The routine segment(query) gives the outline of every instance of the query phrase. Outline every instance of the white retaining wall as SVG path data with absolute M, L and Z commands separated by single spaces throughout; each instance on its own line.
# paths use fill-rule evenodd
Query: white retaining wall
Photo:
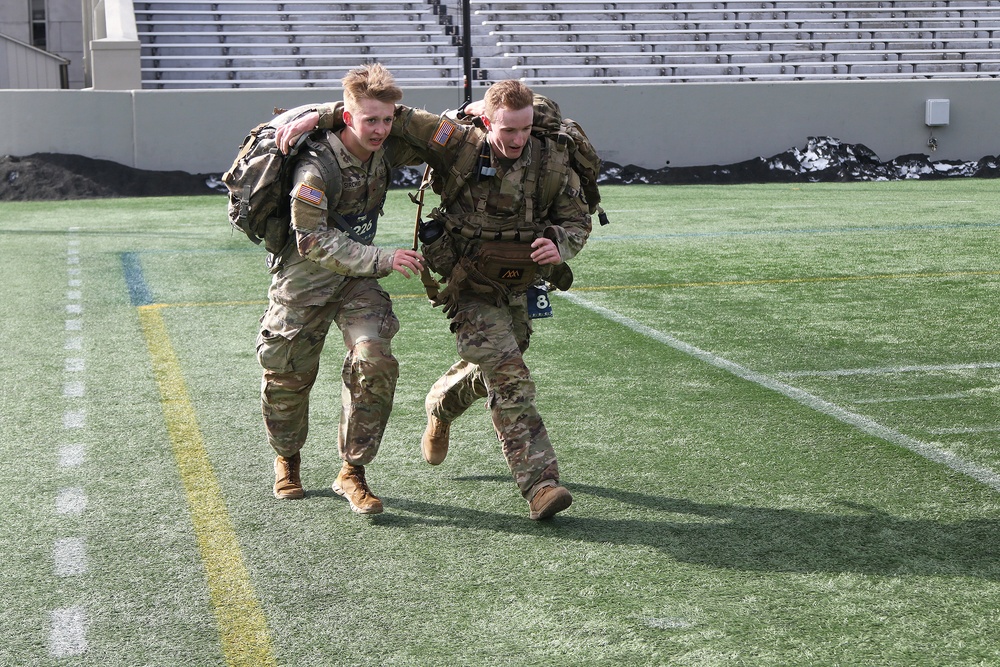
M 668 163 L 675 167 L 734 163 L 760 156 L 768 157 L 792 147 L 803 146 L 808 136 L 831 136 L 848 143 L 865 144 L 885 160 L 912 153 L 926 153 L 934 159 L 971 160 L 1000 153 L 1000 134 L 995 128 L 1000 101 L 1000 79 L 930 80 L 595 86 L 539 86 L 536 90 L 557 100 L 566 115 L 579 121 L 606 160 L 656 169 Z M 0 154 L 23 156 L 40 152 L 81 154 L 148 170 L 178 170 L 194 173 L 220 173 L 228 167 L 244 135 L 254 124 L 268 118 L 275 108 L 339 99 L 339 90 L 271 90 L 210 90 L 198 91 L 0 90 Z M 404 103 L 438 112 L 461 103 L 461 87 L 407 90 Z M 929 99 L 950 99 L 949 125 L 932 128 L 925 126 L 925 102 Z M 932 131 L 938 145 L 932 154 L 927 143 Z

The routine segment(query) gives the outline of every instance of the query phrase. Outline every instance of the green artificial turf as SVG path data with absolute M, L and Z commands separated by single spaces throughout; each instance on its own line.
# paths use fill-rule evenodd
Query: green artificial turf
M 228 229 L 223 196 L 0 204 L 3 278 L 0 442 L 7 512 L 0 529 L 3 665 L 253 665 L 226 641 L 225 618 L 250 619 L 259 611 L 266 625 L 265 651 L 277 665 L 943 665 L 1000 664 L 1000 490 L 998 197 L 992 180 L 886 183 L 604 188 L 604 205 L 611 219 L 572 263 L 577 279 L 570 296 L 553 295 L 555 318 L 537 321 L 527 358 L 538 385 L 538 402 L 575 504 L 551 521 L 529 522 L 482 404 L 453 425 L 450 456 L 439 468 L 423 463 L 419 450 L 425 392 L 456 358 L 442 312 L 429 307 L 417 280 L 386 278 L 402 327 L 393 344 L 401 371 L 392 418 L 368 480 L 387 508 L 379 517 L 358 516 L 329 488 L 336 473 L 342 344 L 331 335 L 312 400 L 311 438 L 303 451 L 304 501 L 276 501 L 271 494 L 273 456 L 262 434 L 254 342 L 269 280 L 262 251 Z M 242 569 L 252 600 L 212 585 L 194 527 L 207 515 L 221 546 L 229 529 L 236 539 L 218 561 Z M 177 453 L 171 416 L 179 404 L 188 406 L 210 479 L 191 479 Z M 377 241 L 386 246 L 409 246 L 414 208 L 400 191 L 389 194 Z M 168 346 L 187 395 L 163 395 L 154 358 Z M 83 611 L 85 642 L 52 644 L 64 609 Z M 68 538 L 86 545 L 80 572 L 59 573 L 56 547 Z M 150 318 L 160 318 L 167 338 L 153 344 L 143 331 Z M 83 492 L 85 508 L 60 509 L 67 488 Z M 211 507 L 200 491 L 216 485 L 222 507 Z M 84 460 L 66 463 L 69 445 L 82 447 Z

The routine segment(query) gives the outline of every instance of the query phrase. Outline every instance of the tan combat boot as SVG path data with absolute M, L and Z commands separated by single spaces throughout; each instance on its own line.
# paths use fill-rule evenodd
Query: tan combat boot
M 421 450 L 424 458 L 430 465 L 439 465 L 444 461 L 447 455 L 449 446 L 450 424 L 439 419 L 428 413 L 428 423 L 421 440 Z
M 568 508 L 572 503 L 572 496 L 566 488 L 558 485 L 551 485 L 543 487 L 536 492 L 529 502 L 530 511 L 529 518 L 533 520 L 547 519 Z
M 274 496 L 279 499 L 301 499 L 305 496 L 300 477 L 301 454 L 297 453 L 291 457 L 286 458 L 281 456 L 276 457 L 274 464 L 275 478 L 273 489 Z
M 345 462 L 332 486 L 333 491 L 347 499 L 352 510 L 361 514 L 377 514 L 383 512 L 383 506 L 381 500 L 373 494 L 366 483 L 364 466 L 354 465 Z

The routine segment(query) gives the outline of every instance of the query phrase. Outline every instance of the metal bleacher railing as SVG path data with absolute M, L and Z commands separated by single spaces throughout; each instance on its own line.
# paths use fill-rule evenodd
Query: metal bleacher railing
M 645 2 L 638 0 L 576 0 L 572 2 L 528 2 L 512 0 L 470 0 L 473 17 L 469 39 L 475 60 L 473 78 L 480 84 L 514 76 L 533 84 L 643 82 L 825 80 L 834 79 L 979 78 L 1000 76 L 1000 0 L 688 0 L 684 2 Z M 460 9 L 446 7 L 438 0 L 403 3 L 380 0 L 340 3 L 301 0 L 279 3 L 272 0 L 136 0 L 135 13 L 141 48 L 143 87 L 171 88 L 333 85 L 349 68 L 376 60 L 391 68 L 404 87 L 463 85 L 462 37 L 451 19 Z

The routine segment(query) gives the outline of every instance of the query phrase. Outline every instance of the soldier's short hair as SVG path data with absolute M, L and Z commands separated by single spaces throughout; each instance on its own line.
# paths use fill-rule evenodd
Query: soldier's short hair
M 485 112 L 487 117 L 491 117 L 495 111 L 501 108 L 512 110 L 518 110 L 533 106 L 533 91 L 519 80 L 509 79 L 496 82 L 490 86 L 485 95 Z
M 393 76 L 389 70 L 379 63 L 373 63 L 352 70 L 343 77 L 342 81 L 345 108 L 349 111 L 356 112 L 360 100 L 371 99 L 396 104 L 403 96 L 403 92 L 397 85 Z

